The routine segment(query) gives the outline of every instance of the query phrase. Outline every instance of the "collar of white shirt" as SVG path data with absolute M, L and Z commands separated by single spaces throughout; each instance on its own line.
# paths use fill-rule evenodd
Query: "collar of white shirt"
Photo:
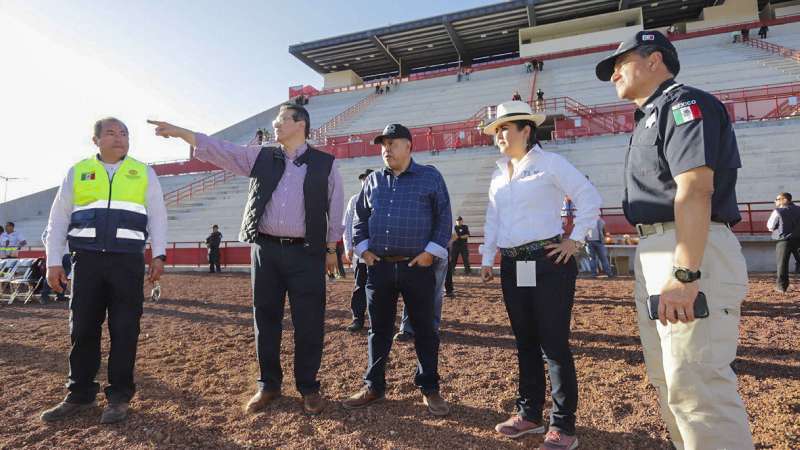
M 508 174 L 508 164 L 510 161 L 514 168 L 515 176 L 521 171 L 517 169 L 525 167 L 534 162 L 543 150 L 537 143 L 536 145 L 529 150 L 525 156 L 515 163 L 511 158 L 504 156 L 496 161 L 497 165 L 504 174 Z

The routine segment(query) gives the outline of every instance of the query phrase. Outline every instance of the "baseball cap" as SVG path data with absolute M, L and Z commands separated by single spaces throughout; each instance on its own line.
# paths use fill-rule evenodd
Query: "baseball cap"
M 658 31 L 648 31 L 639 31 L 631 38 L 622 42 L 613 54 L 607 57 L 598 63 L 596 67 L 596 76 L 602 81 L 609 81 L 614 71 L 614 65 L 617 57 L 634 49 L 641 46 L 650 45 L 672 52 L 675 65 L 673 75 L 676 75 L 680 69 L 680 65 L 677 58 L 677 50 L 667 37 Z
M 412 141 L 412 137 L 411 133 L 408 128 L 400 124 L 388 124 L 384 129 L 382 133 L 373 139 L 373 144 L 381 144 L 385 138 L 392 138 L 390 139 L 403 138 Z

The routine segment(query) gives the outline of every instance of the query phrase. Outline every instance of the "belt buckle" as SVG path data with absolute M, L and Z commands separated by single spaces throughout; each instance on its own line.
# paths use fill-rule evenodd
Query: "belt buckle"
M 292 238 L 279 238 L 279 243 L 282 245 L 286 245 L 291 244 Z

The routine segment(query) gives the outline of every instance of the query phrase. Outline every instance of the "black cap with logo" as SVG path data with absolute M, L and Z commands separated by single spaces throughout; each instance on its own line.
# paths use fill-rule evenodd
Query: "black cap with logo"
M 598 63 L 596 67 L 596 76 L 602 81 L 609 81 L 613 73 L 616 59 L 621 55 L 641 46 L 650 45 L 672 52 L 667 58 L 674 60 L 671 64 L 675 67 L 669 67 L 675 76 L 681 68 L 677 57 L 677 50 L 667 37 L 658 31 L 642 31 L 638 32 L 631 38 L 621 43 L 615 52 Z
M 411 133 L 408 128 L 400 124 L 388 124 L 384 129 L 382 133 L 373 139 L 373 144 L 380 145 L 385 138 L 395 139 L 398 138 L 403 138 L 412 141 L 412 137 Z

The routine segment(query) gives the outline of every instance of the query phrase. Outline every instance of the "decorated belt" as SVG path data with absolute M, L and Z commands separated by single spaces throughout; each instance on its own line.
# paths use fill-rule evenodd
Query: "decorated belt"
M 554 237 L 542 240 L 534 241 L 512 248 L 501 248 L 499 249 L 502 256 L 512 258 L 534 258 L 543 256 L 544 250 L 547 245 L 549 245 L 561 242 L 561 236 L 554 236 Z

